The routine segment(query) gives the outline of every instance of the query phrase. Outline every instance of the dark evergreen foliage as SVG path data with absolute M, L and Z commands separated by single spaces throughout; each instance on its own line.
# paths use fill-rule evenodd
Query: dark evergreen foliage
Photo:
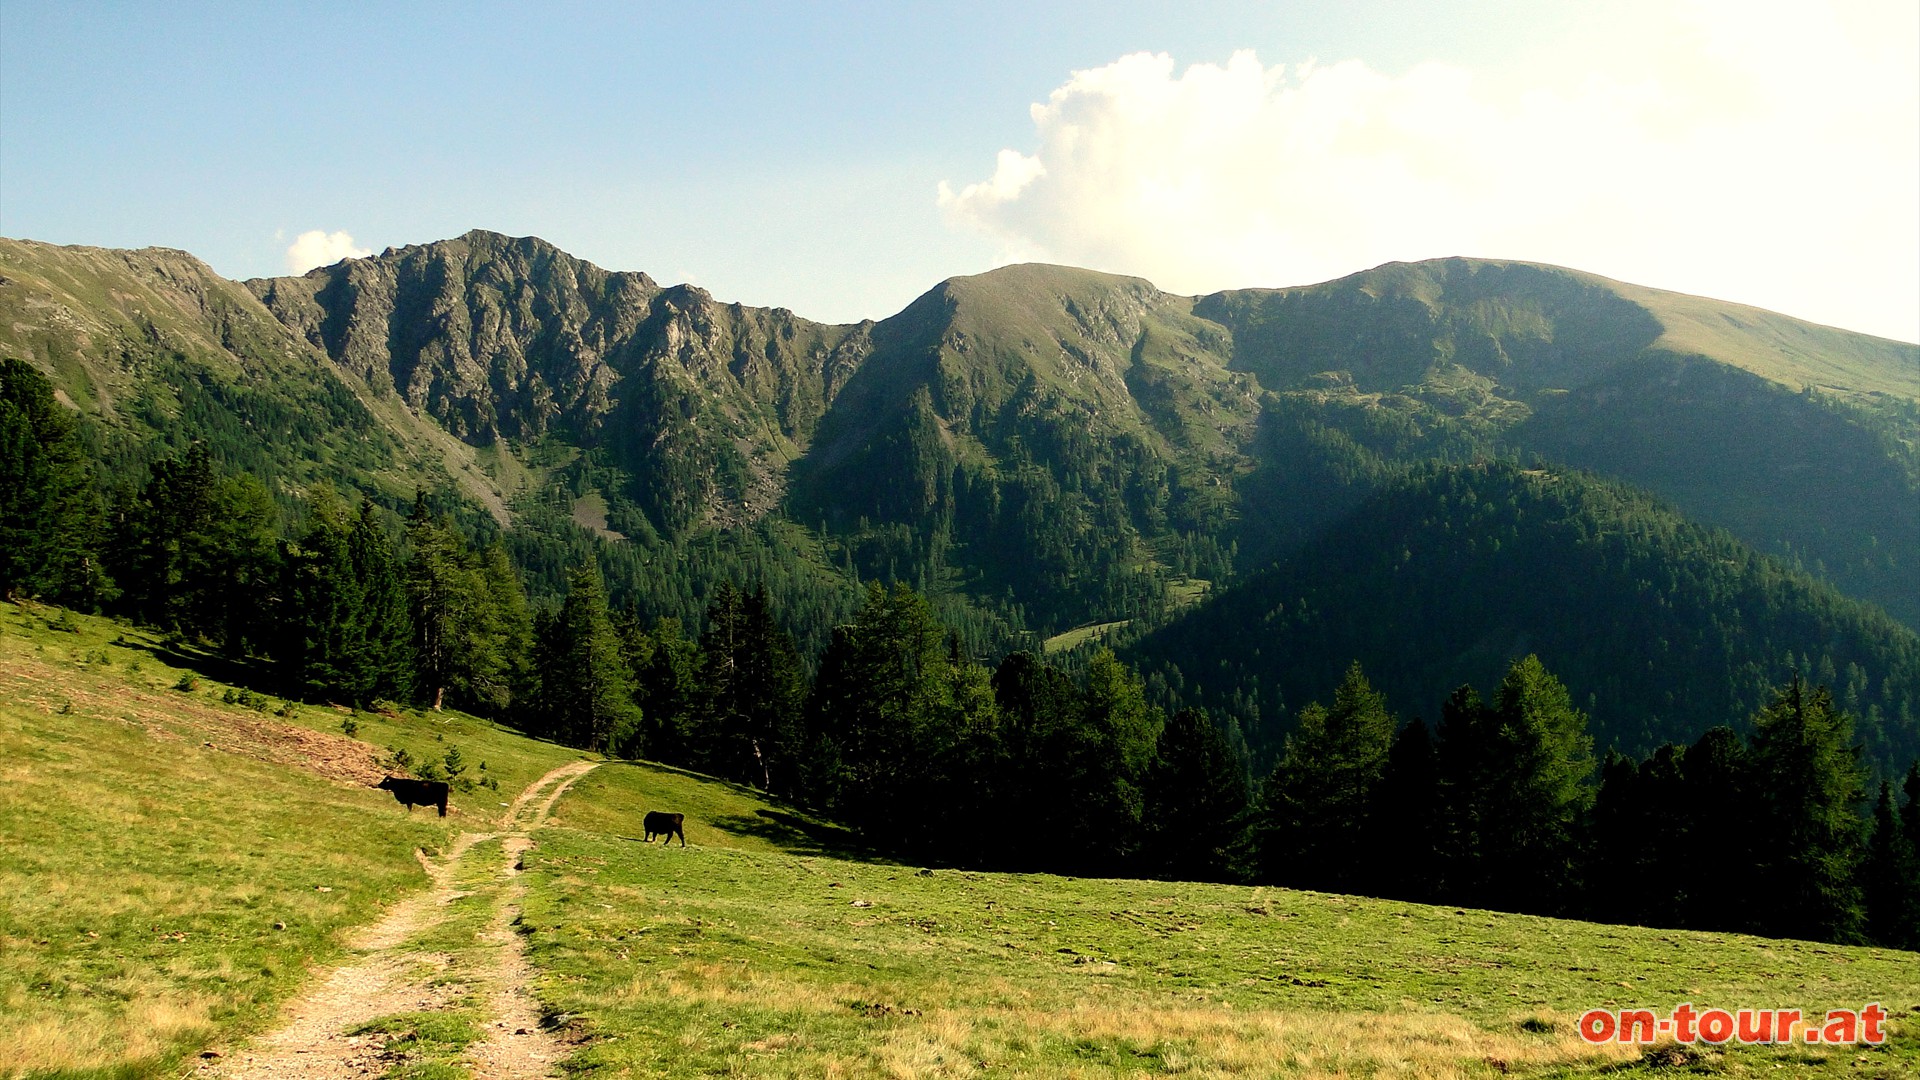
M 1234 881 L 1247 877 L 1249 856 L 1248 811 L 1251 799 L 1248 764 L 1243 754 L 1220 727 L 1202 710 L 1188 709 L 1173 714 L 1161 733 L 1154 764 L 1148 778 L 1142 865 L 1152 874 L 1171 880 Z
M 1375 833 L 1370 812 L 1388 760 L 1397 725 L 1382 696 L 1371 687 L 1358 663 L 1353 663 L 1335 692 L 1331 708 L 1312 703 L 1302 710 L 1295 731 L 1287 737 L 1281 759 L 1264 786 L 1256 826 L 1263 879 L 1327 891 L 1354 891 L 1362 887 L 1374 858 L 1364 843 Z
M 1638 754 L 1758 711 L 1772 685 L 1795 673 L 1809 680 L 1830 676 L 1841 705 L 1855 713 L 1868 758 L 1886 769 L 1920 755 L 1920 637 L 1881 613 L 1749 549 L 1722 532 L 1700 528 L 1640 492 L 1580 473 L 1492 464 L 1419 468 L 1371 497 L 1293 557 L 1245 581 L 1131 647 L 1127 654 L 1189 701 L 1238 717 L 1261 753 L 1272 754 L 1316 691 L 1315 675 L 1361 659 L 1374 683 L 1397 702 L 1436 703 L 1463 674 L 1479 682 L 1495 677 L 1525 644 L 1575 691 L 1600 743 Z
M 1368 810 L 1367 858 L 1363 864 L 1363 890 L 1371 894 L 1406 899 L 1426 899 L 1438 896 L 1442 877 L 1442 843 L 1445 837 L 1437 757 L 1429 727 L 1417 717 L 1396 733 L 1379 781 L 1371 793 Z
M 708 772 L 781 795 L 796 795 L 803 744 L 801 713 L 806 693 L 801 662 L 789 636 L 775 623 L 764 588 L 745 595 L 725 584 L 716 593 L 699 647 L 697 741 L 703 749 L 702 765 Z
M 122 604 L 130 614 L 160 628 L 202 637 L 234 655 L 271 647 L 272 613 L 277 608 L 279 514 L 261 481 L 247 473 L 218 476 L 207 445 L 196 442 L 180 455 L 155 462 L 147 485 L 116 508 L 112 571 L 123 589 Z
M 613 753 L 625 746 L 640 728 L 641 714 L 635 705 L 630 667 L 606 607 L 604 592 L 596 570 L 589 566 L 574 572 L 566 600 L 558 612 L 538 626 L 535 657 L 541 684 L 527 711 L 526 728 L 569 745 Z
M 77 425 L 69 411 L 57 401 L 51 384 L 24 360 L 0 359 L 0 597 L 35 597 L 90 611 L 112 595 L 99 555 L 106 522 Z
M 1882 780 L 1872 818 L 1872 829 L 1862 874 L 1862 890 L 1867 919 L 1867 937 L 1874 943 L 1891 947 L 1920 950 L 1920 854 L 1900 817 L 1892 781 Z
M 1852 719 L 1835 708 L 1830 690 L 1809 686 L 1797 678 L 1776 692 L 1772 701 L 1755 719 L 1751 766 L 1759 813 L 1755 864 L 1760 888 L 1753 922 L 1765 932 L 1778 936 L 1804 935 L 1846 944 L 1861 940 L 1864 920 L 1857 874 L 1864 837 L 1859 810 L 1865 796 L 1865 772 L 1854 744 Z

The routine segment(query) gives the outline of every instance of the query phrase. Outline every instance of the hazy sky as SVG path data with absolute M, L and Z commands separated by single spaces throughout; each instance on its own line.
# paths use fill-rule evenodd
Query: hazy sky
M 0 0 L 0 233 L 66 243 L 187 248 L 230 277 L 265 276 L 478 228 L 540 236 L 600 265 L 701 285 L 721 297 L 836 320 L 887 316 L 943 277 L 1033 258 L 1143 275 L 1174 291 L 1311 283 L 1388 261 L 1460 254 L 1557 262 L 1640 283 L 1721 297 L 1909 341 L 1920 340 L 1920 6 L 1909 0 L 1833 4 L 1354 0 L 1292 4 L 1171 2 L 896 4 L 77 4 Z

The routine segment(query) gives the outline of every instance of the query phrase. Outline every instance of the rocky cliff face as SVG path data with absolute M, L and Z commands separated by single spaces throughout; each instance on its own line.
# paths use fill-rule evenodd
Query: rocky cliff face
M 690 285 L 663 288 L 645 274 L 607 272 L 538 240 L 475 231 L 454 240 L 403 248 L 313 271 L 302 277 L 254 280 L 247 286 L 282 322 L 375 388 L 389 389 L 463 441 L 481 446 L 501 439 L 536 440 L 552 434 L 579 445 L 609 445 L 637 478 L 650 514 L 666 529 L 757 515 L 776 502 L 785 463 L 803 447 L 832 398 L 869 352 L 868 327 L 817 324 L 784 311 L 720 304 Z

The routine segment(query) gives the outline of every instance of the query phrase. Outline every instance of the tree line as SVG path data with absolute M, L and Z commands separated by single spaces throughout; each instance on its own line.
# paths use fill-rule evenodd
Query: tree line
M 1689 745 L 1667 744 L 1638 760 L 1612 752 L 1597 761 L 1585 718 L 1559 680 L 1531 655 L 1512 664 L 1490 700 L 1463 686 L 1447 698 L 1435 729 L 1417 718 L 1401 726 L 1357 665 L 1351 666 L 1329 705 L 1306 706 L 1250 812 L 1254 879 L 1299 887 L 1636 924 L 1920 948 L 1920 762 L 1910 766 L 1900 787 L 1883 778 L 1871 818 L 1865 816 L 1869 778 L 1850 718 L 1827 690 L 1793 677 L 1753 716 L 1744 737 L 1729 726 L 1712 727 Z
M 764 590 L 718 585 L 697 628 L 612 607 L 591 561 L 572 571 L 559 604 L 531 605 L 502 545 L 473 542 L 420 496 L 404 522 L 320 488 L 310 494 L 302 521 L 284 534 L 266 487 L 247 473 L 219 474 L 203 444 L 154 463 L 145 484 L 100 495 L 71 419 L 31 367 L 0 362 L 0 592 L 117 612 L 241 658 L 265 658 L 284 692 L 311 700 L 458 706 L 572 745 L 694 768 L 823 810 L 899 857 L 974 867 L 1263 883 L 1625 922 L 1920 947 L 1920 765 L 1879 787 L 1872 815 L 1852 719 L 1827 690 L 1796 678 L 1774 692 L 1744 737 L 1725 726 L 1639 759 L 1595 757 L 1586 715 L 1535 656 L 1512 663 L 1490 700 L 1463 686 L 1445 701 L 1437 727 L 1398 721 L 1356 663 L 1331 698 L 1299 709 L 1271 772 L 1257 781 L 1238 725 L 1197 710 L 1160 708 L 1138 674 L 1105 649 L 1074 665 L 1031 652 L 977 658 L 922 594 L 902 584 L 867 586 L 863 603 L 807 664 Z

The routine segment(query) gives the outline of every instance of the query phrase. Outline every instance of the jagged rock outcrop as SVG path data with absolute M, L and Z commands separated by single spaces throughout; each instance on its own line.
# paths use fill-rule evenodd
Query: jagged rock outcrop
M 475 231 L 453 240 L 405 247 L 315 270 L 302 277 L 253 280 L 247 286 L 284 323 L 375 388 L 389 389 L 463 441 L 536 440 L 552 434 L 580 445 L 608 444 L 637 478 L 639 495 L 658 525 L 673 531 L 701 521 L 730 521 L 765 513 L 778 500 L 785 463 L 800 452 L 834 395 L 869 352 L 868 327 L 818 324 L 785 311 L 716 303 L 705 291 L 689 286 L 662 287 L 645 274 L 605 271 L 539 240 Z

